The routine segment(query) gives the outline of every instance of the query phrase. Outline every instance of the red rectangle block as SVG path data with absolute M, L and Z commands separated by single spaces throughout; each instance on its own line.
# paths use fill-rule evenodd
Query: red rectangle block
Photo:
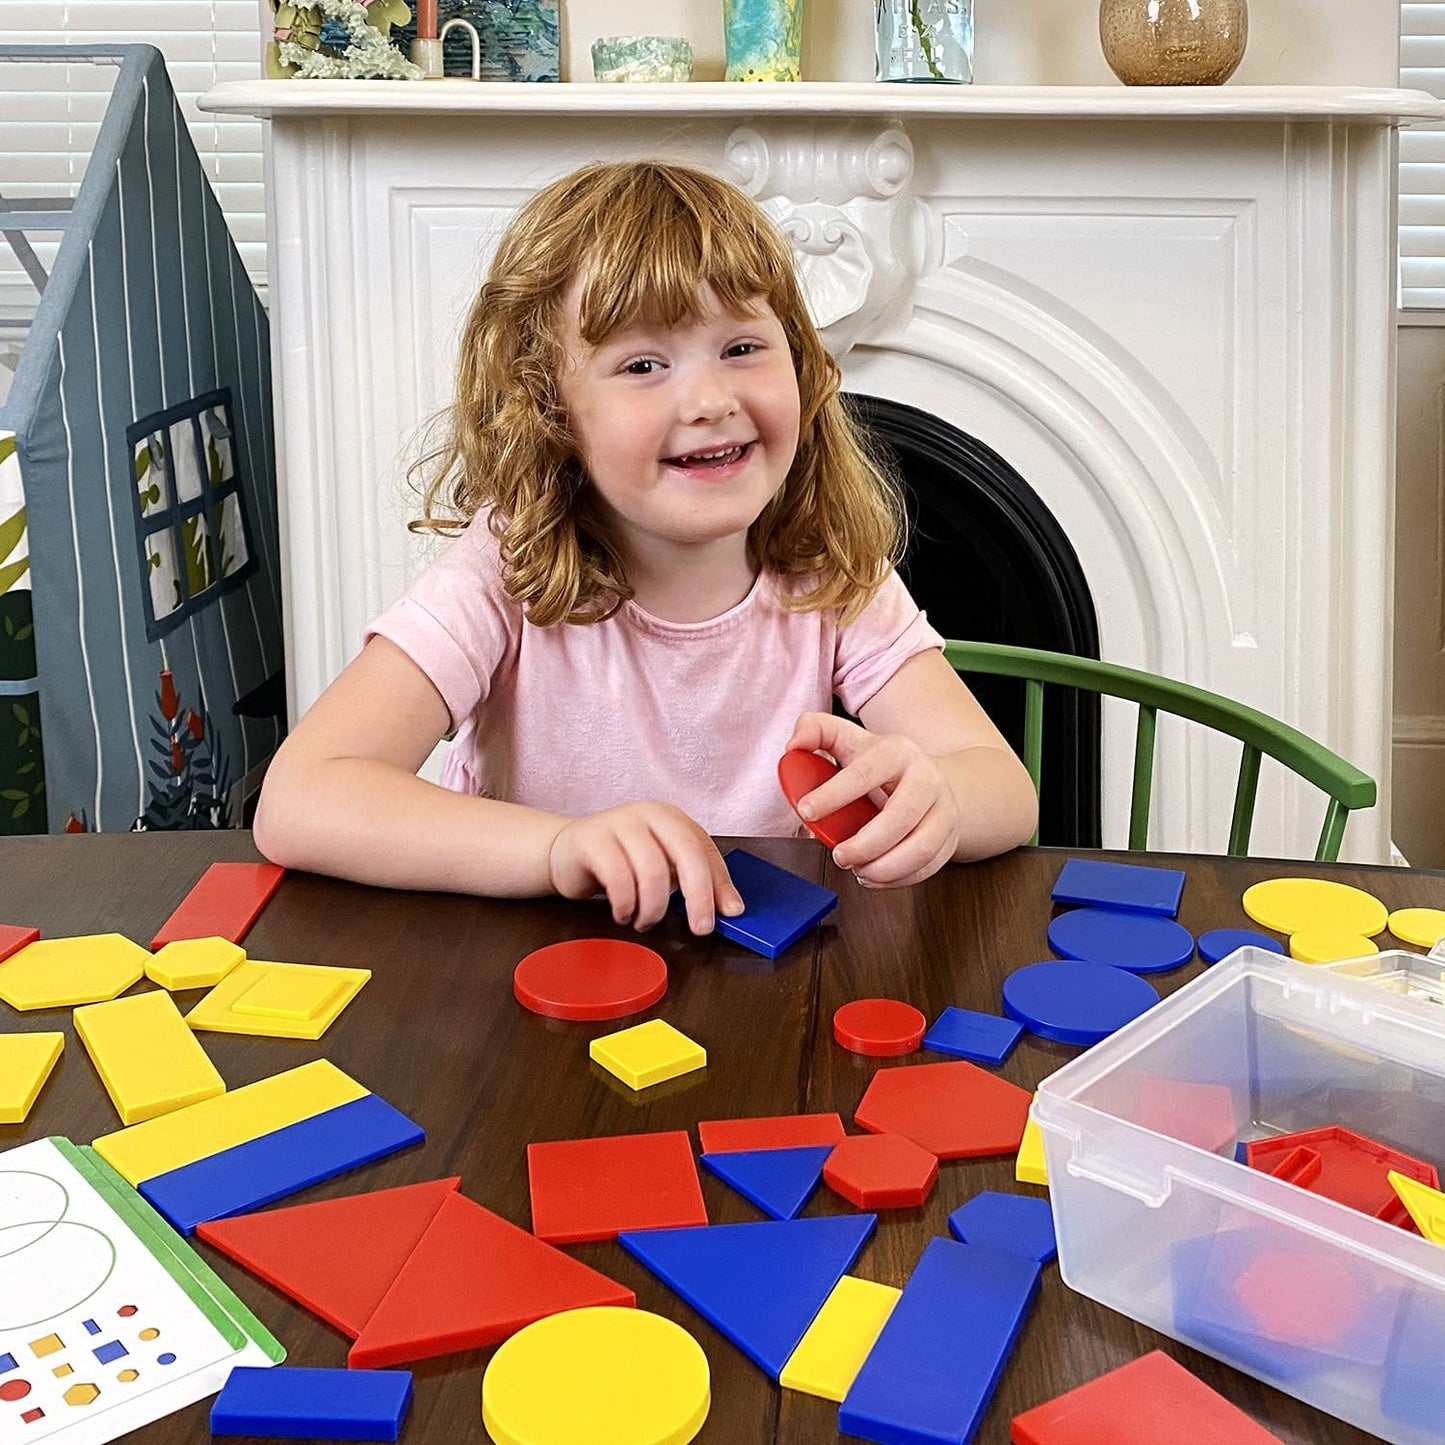
M 240 943 L 273 894 L 285 871 L 281 866 L 270 863 L 215 863 L 210 866 L 152 939 L 150 946 L 153 951 L 173 941 L 209 937 L 220 937 L 234 943 Z

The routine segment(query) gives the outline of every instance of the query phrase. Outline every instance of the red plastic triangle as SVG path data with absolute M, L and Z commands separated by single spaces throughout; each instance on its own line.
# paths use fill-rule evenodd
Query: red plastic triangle
M 634 1293 L 460 1194 L 448 1195 L 416 1249 L 347 1356 L 352 1368 L 380 1368 L 499 1343 L 534 1320 L 570 1309 L 597 1306 L 636 1306 Z
M 214 1221 L 198 1225 L 197 1235 L 355 1340 L 361 1333 L 447 1198 L 453 1197 L 460 1181 L 455 1177 Z

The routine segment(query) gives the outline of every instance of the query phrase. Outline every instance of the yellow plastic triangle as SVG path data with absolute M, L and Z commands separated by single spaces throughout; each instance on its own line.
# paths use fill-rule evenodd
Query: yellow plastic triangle
M 1391 1170 L 1386 1176 L 1425 1238 L 1437 1244 L 1445 1244 L 1445 1193 Z

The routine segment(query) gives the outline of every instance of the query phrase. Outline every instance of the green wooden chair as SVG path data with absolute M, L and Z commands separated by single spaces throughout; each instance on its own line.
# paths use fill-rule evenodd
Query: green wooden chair
M 1018 677 L 1026 682 L 1023 758 L 1037 790 L 1041 778 L 1044 685 L 1055 684 L 1134 701 L 1139 707 L 1134 758 L 1128 845 L 1130 851 L 1147 848 L 1157 713 L 1161 711 L 1193 721 L 1240 740 L 1242 753 L 1227 853 L 1238 857 L 1247 853 L 1254 812 L 1261 756 L 1269 755 L 1324 792 L 1329 800 L 1315 855 L 1317 861 L 1336 861 L 1349 812 L 1374 806 L 1378 795 L 1375 781 L 1339 755 L 1286 724 L 1252 708 L 1182 682 L 1085 657 L 991 643 L 949 641 L 944 655 L 957 672 Z

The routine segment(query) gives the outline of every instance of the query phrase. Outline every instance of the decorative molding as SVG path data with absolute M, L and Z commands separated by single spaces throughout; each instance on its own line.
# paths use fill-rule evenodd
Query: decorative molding
M 1392 724 L 1393 746 L 1430 747 L 1445 747 L 1445 715 L 1395 715 Z

